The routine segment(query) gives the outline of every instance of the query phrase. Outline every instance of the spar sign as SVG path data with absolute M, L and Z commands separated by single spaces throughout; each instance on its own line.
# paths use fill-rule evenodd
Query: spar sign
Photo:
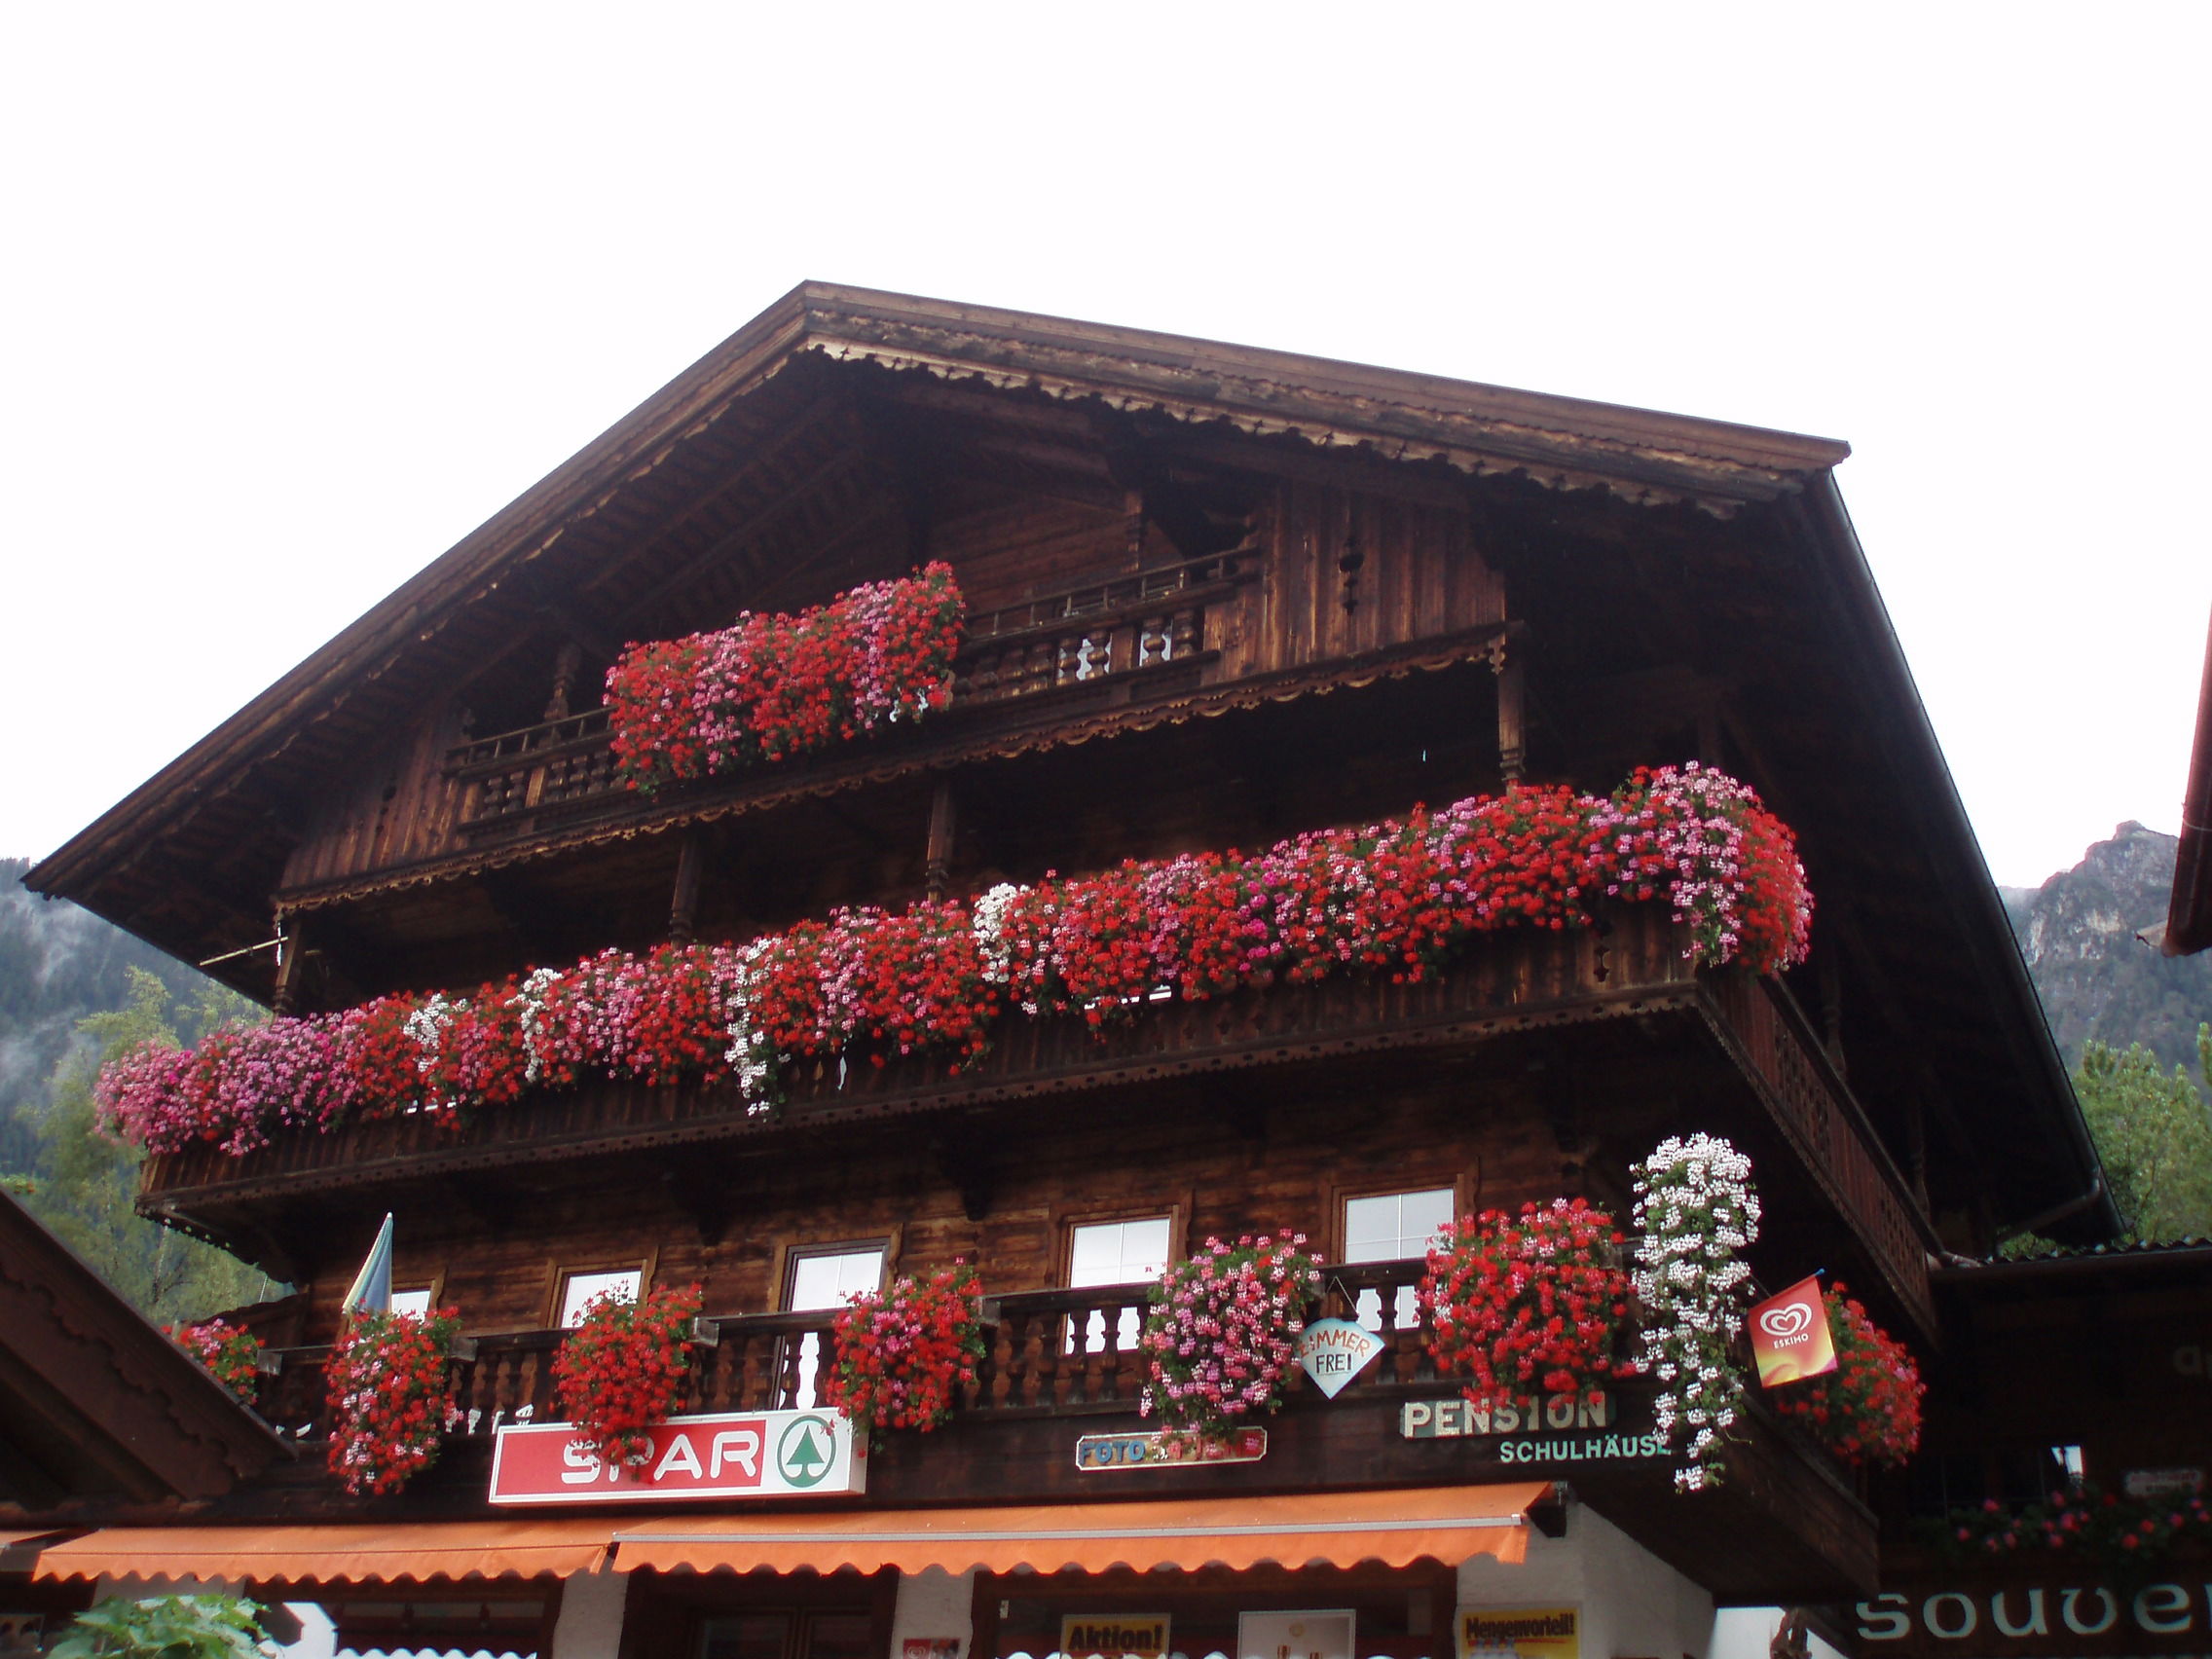
M 1832 1372 L 1837 1363 L 1817 1273 L 1751 1309 L 1747 1321 L 1761 1386 L 1772 1387 Z
M 571 1502 L 667 1501 L 861 1493 L 866 1491 L 866 1446 L 854 1440 L 850 1419 L 841 1411 L 819 1410 L 678 1417 L 650 1428 L 651 1455 L 643 1465 L 604 1464 L 565 1423 L 505 1424 L 497 1430 L 489 1500 L 496 1505 Z

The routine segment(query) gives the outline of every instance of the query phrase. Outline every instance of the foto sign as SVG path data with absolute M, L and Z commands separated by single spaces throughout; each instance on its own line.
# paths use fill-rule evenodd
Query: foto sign
M 1332 1398 L 1383 1350 L 1384 1342 L 1356 1323 L 1339 1318 L 1325 1318 L 1309 1324 L 1299 1338 L 1294 1351 L 1299 1365 L 1327 1397 Z
M 860 1493 L 866 1492 L 866 1445 L 856 1443 L 848 1416 L 825 1409 L 679 1417 L 650 1428 L 651 1455 L 643 1465 L 604 1464 L 566 1423 L 508 1424 L 497 1429 L 489 1499 L 494 1505 L 571 1502 L 667 1501 Z
M 1076 1447 L 1077 1468 L 1089 1471 L 1256 1461 L 1266 1456 L 1269 1436 L 1264 1428 L 1248 1427 L 1235 1430 L 1225 1437 L 1194 1443 L 1184 1436 L 1161 1432 L 1086 1435 L 1079 1438 Z

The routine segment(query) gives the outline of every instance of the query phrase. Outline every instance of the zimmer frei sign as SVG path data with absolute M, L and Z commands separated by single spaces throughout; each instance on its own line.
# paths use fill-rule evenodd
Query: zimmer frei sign
M 537 1504 L 567 1502 L 669 1501 L 861 1493 L 866 1490 L 866 1447 L 856 1442 L 846 1414 L 824 1409 L 679 1417 L 650 1428 L 651 1456 L 640 1466 L 603 1463 L 567 1423 L 508 1424 L 497 1429 L 489 1499 L 493 1504 Z

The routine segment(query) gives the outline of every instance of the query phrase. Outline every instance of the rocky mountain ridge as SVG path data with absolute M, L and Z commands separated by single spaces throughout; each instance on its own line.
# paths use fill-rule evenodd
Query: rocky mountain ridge
M 2112 837 L 2089 847 L 2079 865 L 2054 874 L 2039 888 L 2001 888 L 2006 907 L 2054 1037 L 2070 1065 L 2079 1060 L 2084 1043 L 2092 1038 L 2120 1049 L 2139 1042 L 2156 1052 L 2164 1066 L 2196 1070 L 2196 1030 L 2212 1017 L 2212 952 L 2174 960 L 2137 939 L 2138 932 L 2165 920 L 2179 842 L 2131 820 L 2118 826 Z

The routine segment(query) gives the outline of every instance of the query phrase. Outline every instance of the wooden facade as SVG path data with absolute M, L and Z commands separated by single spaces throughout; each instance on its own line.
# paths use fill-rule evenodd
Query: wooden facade
M 1626 1215 L 1631 1163 L 1666 1135 L 1707 1128 L 1752 1152 L 1770 1212 L 1761 1272 L 1837 1271 L 1927 1356 L 1947 1343 L 1930 1268 L 2028 1225 L 2093 1237 L 2113 1221 L 2084 1130 L 1834 492 L 1840 444 L 1207 344 L 810 284 L 770 310 L 35 870 L 32 886 L 74 898 L 284 1010 L 334 1010 L 386 991 L 460 988 L 611 945 L 746 939 L 842 904 L 886 904 L 1365 821 L 1527 780 L 1606 791 L 1636 765 L 1697 758 L 1746 777 L 1796 830 L 1820 906 L 1812 963 L 1786 979 L 1695 969 L 1663 907 L 1624 906 L 1572 933 L 1500 932 L 1446 975 L 1415 985 L 1355 977 L 1163 1006 L 1100 1036 L 1073 1018 L 1007 1028 L 977 1067 L 814 1065 L 766 1115 L 723 1089 L 594 1084 L 534 1094 L 458 1126 L 421 1116 L 293 1136 L 239 1159 L 204 1148 L 151 1161 L 140 1207 L 258 1260 L 298 1288 L 249 1315 L 283 1357 L 265 1409 L 296 1440 L 320 1433 L 319 1363 L 377 1217 L 397 1216 L 395 1281 L 459 1308 L 472 1351 L 456 1368 L 462 1420 L 442 1467 L 400 1499 L 344 1500 L 311 1458 L 222 1502 L 233 1520 L 479 1520 L 492 1426 L 552 1410 L 547 1370 L 567 1274 L 634 1266 L 652 1283 L 700 1283 L 716 1343 L 693 1384 L 700 1412 L 803 1404 L 828 1315 L 787 1307 L 793 1253 L 845 1242 L 882 1248 L 888 1272 L 974 1263 L 993 1294 L 992 1354 L 949 1431 L 887 1447 L 869 1477 L 869 1505 L 1077 1501 L 1103 1494 L 1070 1455 L 1076 1433 L 1139 1427 L 1127 1287 L 1069 1288 L 1072 1227 L 1166 1215 L 1178 1240 L 1297 1227 L 1342 1262 L 1347 1198 L 1447 1188 L 1461 1210 L 1581 1195 Z M 624 643 L 725 625 L 740 608 L 793 608 L 934 559 L 953 566 L 968 608 L 952 705 L 941 716 L 827 754 L 642 796 L 617 779 L 596 687 Z M 1722 1494 L 1678 1499 L 1658 1467 L 1544 1468 L 1695 1598 L 1841 1602 L 1878 1580 L 1876 1498 L 1782 1420 L 1754 1412 Z M 1147 1475 L 1124 1495 L 1326 1493 L 1494 1477 L 1495 1450 L 1404 1438 L 1404 1404 L 1447 1398 L 1410 1309 L 1419 1261 L 1341 1268 L 1329 1294 L 1390 1349 L 1341 1401 L 1296 1387 L 1264 1462 Z M 624 1651 L 717 1651 L 716 1618 L 849 1616 L 874 1651 L 911 1624 L 906 1591 L 719 1587 L 674 1575 L 633 1598 Z M 1270 1581 L 1268 1605 L 1397 1597 L 1392 1655 L 1439 1652 L 1451 1571 Z M 966 1651 L 994 1659 L 1045 1604 L 984 1574 L 972 1587 Z M 1159 1591 L 1214 1611 L 1260 1581 L 1193 1570 Z M 1103 1581 L 1068 1592 L 1127 1608 L 1147 1586 Z

